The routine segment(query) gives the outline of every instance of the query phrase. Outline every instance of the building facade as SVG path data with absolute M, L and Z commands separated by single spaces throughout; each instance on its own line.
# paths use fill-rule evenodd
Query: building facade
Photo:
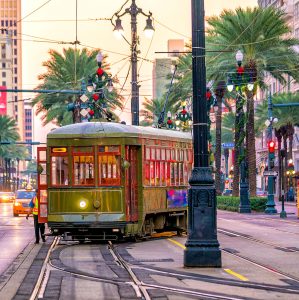
M 0 77 L 0 90 L 4 87 L 8 89 L 22 89 L 22 60 L 21 27 L 21 0 L 0 0 L 0 33 L 1 51 L 0 64 L 1 68 Z M 1 92 L 1 106 L 3 107 L 6 100 L 6 111 L 0 111 L 0 113 L 4 113 L 16 120 L 21 138 L 24 141 L 24 101 L 19 101 L 23 99 L 21 93 L 5 93 Z
M 168 40 L 168 47 L 167 53 L 168 51 L 167 57 L 162 58 L 158 58 L 154 60 L 152 76 L 153 78 L 153 99 L 157 99 L 162 98 L 163 94 L 167 92 L 167 86 L 170 82 L 169 78 L 166 77 L 172 72 L 172 64 L 173 60 L 177 59 L 181 54 L 180 52 L 184 51 L 184 42 L 183 38 L 178 40 Z

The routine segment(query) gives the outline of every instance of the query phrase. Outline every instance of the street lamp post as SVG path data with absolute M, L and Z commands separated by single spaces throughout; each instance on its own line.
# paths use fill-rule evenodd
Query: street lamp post
M 192 65 L 193 97 L 193 139 L 194 165 L 189 183 L 191 188 L 188 191 L 188 233 L 184 255 L 184 266 L 189 267 L 221 267 L 221 252 L 219 248 L 219 243 L 217 239 L 216 210 L 216 192 L 211 170 L 208 163 L 208 138 L 207 140 L 208 128 L 206 106 L 206 80 L 205 59 L 204 0 L 191 0 L 192 14 Z
M 138 52 L 139 54 L 138 47 L 137 22 L 137 15 L 141 14 L 147 17 L 146 23 L 146 27 L 144 29 L 145 35 L 149 37 L 153 34 L 154 30 L 151 17 L 152 13 L 147 14 L 143 12 L 141 8 L 136 5 L 136 0 L 132 0 L 130 7 L 125 9 L 123 13 L 118 12 L 113 15 L 117 17 L 114 26 L 114 33 L 119 37 L 123 37 L 123 29 L 120 18 L 126 14 L 129 14 L 131 17 L 131 42 L 130 46 L 131 50 L 131 103 L 132 121 L 132 125 L 139 125 L 139 87 L 137 77 L 137 72 Z
M 268 119 L 266 125 L 268 125 L 267 139 L 269 151 L 268 152 L 268 171 L 272 171 L 271 170 L 274 166 L 275 153 L 275 149 L 274 148 L 272 152 L 271 150 L 271 144 L 275 145 L 275 144 L 272 140 L 272 138 L 273 122 L 277 122 L 277 118 L 273 118 L 272 111 L 272 105 L 271 92 L 269 92 L 268 99 Z M 276 214 L 277 210 L 275 209 L 274 194 L 274 176 L 270 174 L 268 178 L 268 192 L 265 213 L 272 214 Z
M 235 142 L 236 143 L 235 147 L 239 147 L 240 163 L 240 198 L 239 213 L 251 213 L 250 203 L 249 196 L 249 188 L 247 172 L 247 166 L 245 156 L 244 142 L 245 132 L 245 116 L 243 107 L 244 103 L 242 93 L 242 85 L 246 84 L 246 88 L 250 91 L 252 91 L 254 87 L 252 80 L 250 77 L 246 80 L 245 76 L 243 76 L 244 72 L 244 68 L 242 66 L 243 57 L 243 53 L 239 50 L 236 54 L 237 68 L 236 78 L 230 77 L 227 86 L 228 91 L 232 92 L 234 88 L 234 85 L 236 85 L 237 96 L 236 99 L 236 123 L 238 128 L 234 129 L 239 131 L 240 140 L 239 143 Z

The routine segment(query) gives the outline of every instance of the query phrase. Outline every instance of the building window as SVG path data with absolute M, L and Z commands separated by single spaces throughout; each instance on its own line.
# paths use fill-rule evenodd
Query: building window
M 19 106 L 15 105 L 15 112 L 18 112 L 18 107 Z
M 17 81 L 17 77 L 14 78 L 14 83 L 16 83 L 17 85 L 18 79 Z
M 2 86 L 6 86 L 6 81 L 2 81 Z
M 2 68 L 6 68 L 6 63 L 2 63 Z
M 17 58 L 14 59 L 14 64 L 17 64 Z
M 14 99 L 16 103 L 18 100 L 18 96 L 15 96 Z
M 14 68 L 14 73 L 17 74 L 17 68 Z
M 14 49 L 14 55 L 17 55 L 17 49 Z
M 2 72 L 2 77 L 5 78 L 6 78 L 6 72 Z
M 18 40 L 14 39 L 14 46 L 17 46 L 17 41 Z

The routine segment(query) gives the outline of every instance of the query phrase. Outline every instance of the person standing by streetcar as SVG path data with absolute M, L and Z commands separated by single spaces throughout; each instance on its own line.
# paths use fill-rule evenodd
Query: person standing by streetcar
M 41 234 L 41 238 L 44 243 L 45 241 L 45 224 L 43 223 L 39 223 L 38 220 L 38 203 L 37 192 L 39 191 L 36 191 L 36 195 L 33 198 L 30 206 L 31 210 L 27 215 L 26 217 L 27 221 L 30 214 L 31 213 L 33 214 L 34 222 L 35 237 L 36 239 L 35 244 L 39 244 L 40 236 Z

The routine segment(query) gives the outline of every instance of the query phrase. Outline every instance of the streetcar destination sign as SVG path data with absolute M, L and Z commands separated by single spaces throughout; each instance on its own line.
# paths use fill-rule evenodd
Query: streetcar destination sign
M 266 176 L 278 176 L 278 175 L 277 171 L 264 171 L 263 175 Z

